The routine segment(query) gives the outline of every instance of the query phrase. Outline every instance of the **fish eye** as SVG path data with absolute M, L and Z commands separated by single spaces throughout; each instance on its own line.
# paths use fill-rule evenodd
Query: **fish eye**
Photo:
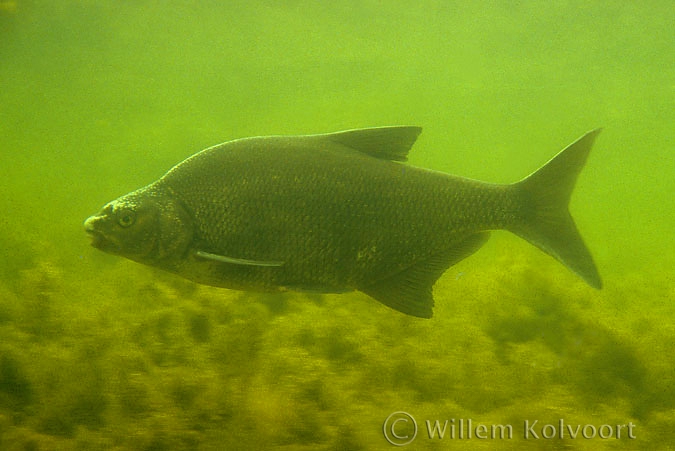
M 129 227 L 134 224 L 136 217 L 136 213 L 132 210 L 126 209 L 119 212 L 118 217 L 118 223 L 121 227 L 125 228 Z

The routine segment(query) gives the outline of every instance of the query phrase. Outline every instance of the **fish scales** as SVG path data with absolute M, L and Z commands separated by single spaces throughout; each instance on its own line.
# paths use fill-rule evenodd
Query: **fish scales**
M 406 165 L 402 163 L 420 131 L 418 127 L 382 127 L 322 135 L 257 137 L 232 141 L 206 149 L 178 164 L 157 181 L 110 203 L 100 213 L 86 220 L 85 228 L 92 236 L 95 247 L 173 272 L 197 282 L 229 288 L 264 291 L 287 290 L 334 292 L 360 290 L 398 311 L 421 317 L 431 317 L 433 304 L 432 285 L 447 268 L 482 247 L 490 230 L 506 229 L 520 235 L 570 267 L 592 285 L 600 286 L 598 273 L 567 212 L 567 201 L 597 131 L 587 134 L 544 167 L 560 166 L 561 182 L 539 181 L 536 173 L 530 179 L 509 185 L 491 184 Z M 549 242 L 552 224 L 567 229 L 564 238 L 572 241 L 571 250 Z M 540 221 L 545 231 L 537 229 Z
M 470 231 L 482 228 L 501 228 L 506 219 L 494 213 L 505 213 L 502 209 L 490 208 L 505 203 L 500 201 L 502 190 L 498 187 L 377 160 L 335 145 L 316 148 L 310 139 L 305 147 L 302 140 L 285 140 L 280 138 L 238 141 L 203 156 L 198 167 L 191 160 L 178 167 L 163 179 L 185 205 L 192 207 L 201 247 L 217 254 L 240 255 L 256 260 L 280 260 L 286 262 L 282 268 L 269 272 L 277 277 L 266 288 L 277 286 L 325 286 L 337 289 L 378 280 L 459 241 Z M 218 183 L 216 192 L 198 180 L 229 180 L 228 184 Z M 467 208 L 472 204 L 483 204 L 487 209 Z M 369 253 L 369 259 L 357 258 Z M 455 203 L 446 201 L 454 195 Z M 253 273 L 257 268 L 245 268 Z

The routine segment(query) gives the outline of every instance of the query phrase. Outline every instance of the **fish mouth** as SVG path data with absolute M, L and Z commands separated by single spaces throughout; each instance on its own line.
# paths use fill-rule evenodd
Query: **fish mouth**
M 87 219 L 84 223 L 84 228 L 86 233 L 90 236 L 91 240 L 90 244 L 94 247 L 101 250 L 105 250 L 110 248 L 111 242 L 105 235 L 105 234 L 96 228 L 96 222 L 101 219 L 99 216 L 92 216 Z
M 92 247 L 100 249 L 104 247 L 104 243 L 107 241 L 102 233 L 92 230 L 87 230 L 86 232 L 88 233 L 91 239 L 90 243 Z

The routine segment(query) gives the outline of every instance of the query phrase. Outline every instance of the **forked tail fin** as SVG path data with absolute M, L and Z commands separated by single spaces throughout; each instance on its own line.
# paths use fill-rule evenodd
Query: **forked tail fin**
M 561 151 L 540 169 L 513 185 L 519 198 L 520 219 L 508 229 L 525 239 L 558 260 L 582 278 L 591 286 L 598 289 L 602 287 L 602 282 L 590 253 L 583 241 L 568 210 L 568 205 L 577 177 L 584 165 L 594 141 L 602 129 L 597 129 L 587 133 Z

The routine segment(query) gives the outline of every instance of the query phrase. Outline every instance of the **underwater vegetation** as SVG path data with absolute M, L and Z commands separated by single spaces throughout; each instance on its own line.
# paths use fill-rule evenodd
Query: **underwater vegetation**
M 200 450 L 233 449 L 342 450 L 391 449 L 382 434 L 383 421 L 392 411 L 406 410 L 421 418 L 472 418 L 476 421 L 517 424 L 526 419 L 579 424 L 635 424 L 636 439 L 523 441 L 520 437 L 501 442 L 418 439 L 414 449 L 455 449 L 548 449 L 572 446 L 576 449 L 669 449 L 675 439 L 675 363 L 667 357 L 675 340 L 675 330 L 666 320 L 674 315 L 672 282 L 662 274 L 649 279 L 610 280 L 603 292 L 592 290 L 544 256 L 514 248 L 497 259 L 463 263 L 449 271 L 436 286 L 437 314 L 434 320 L 419 320 L 394 312 L 362 295 L 259 295 L 202 286 L 122 260 L 85 285 L 46 258 L 21 271 L 17 282 L 0 284 L 0 450 Z

